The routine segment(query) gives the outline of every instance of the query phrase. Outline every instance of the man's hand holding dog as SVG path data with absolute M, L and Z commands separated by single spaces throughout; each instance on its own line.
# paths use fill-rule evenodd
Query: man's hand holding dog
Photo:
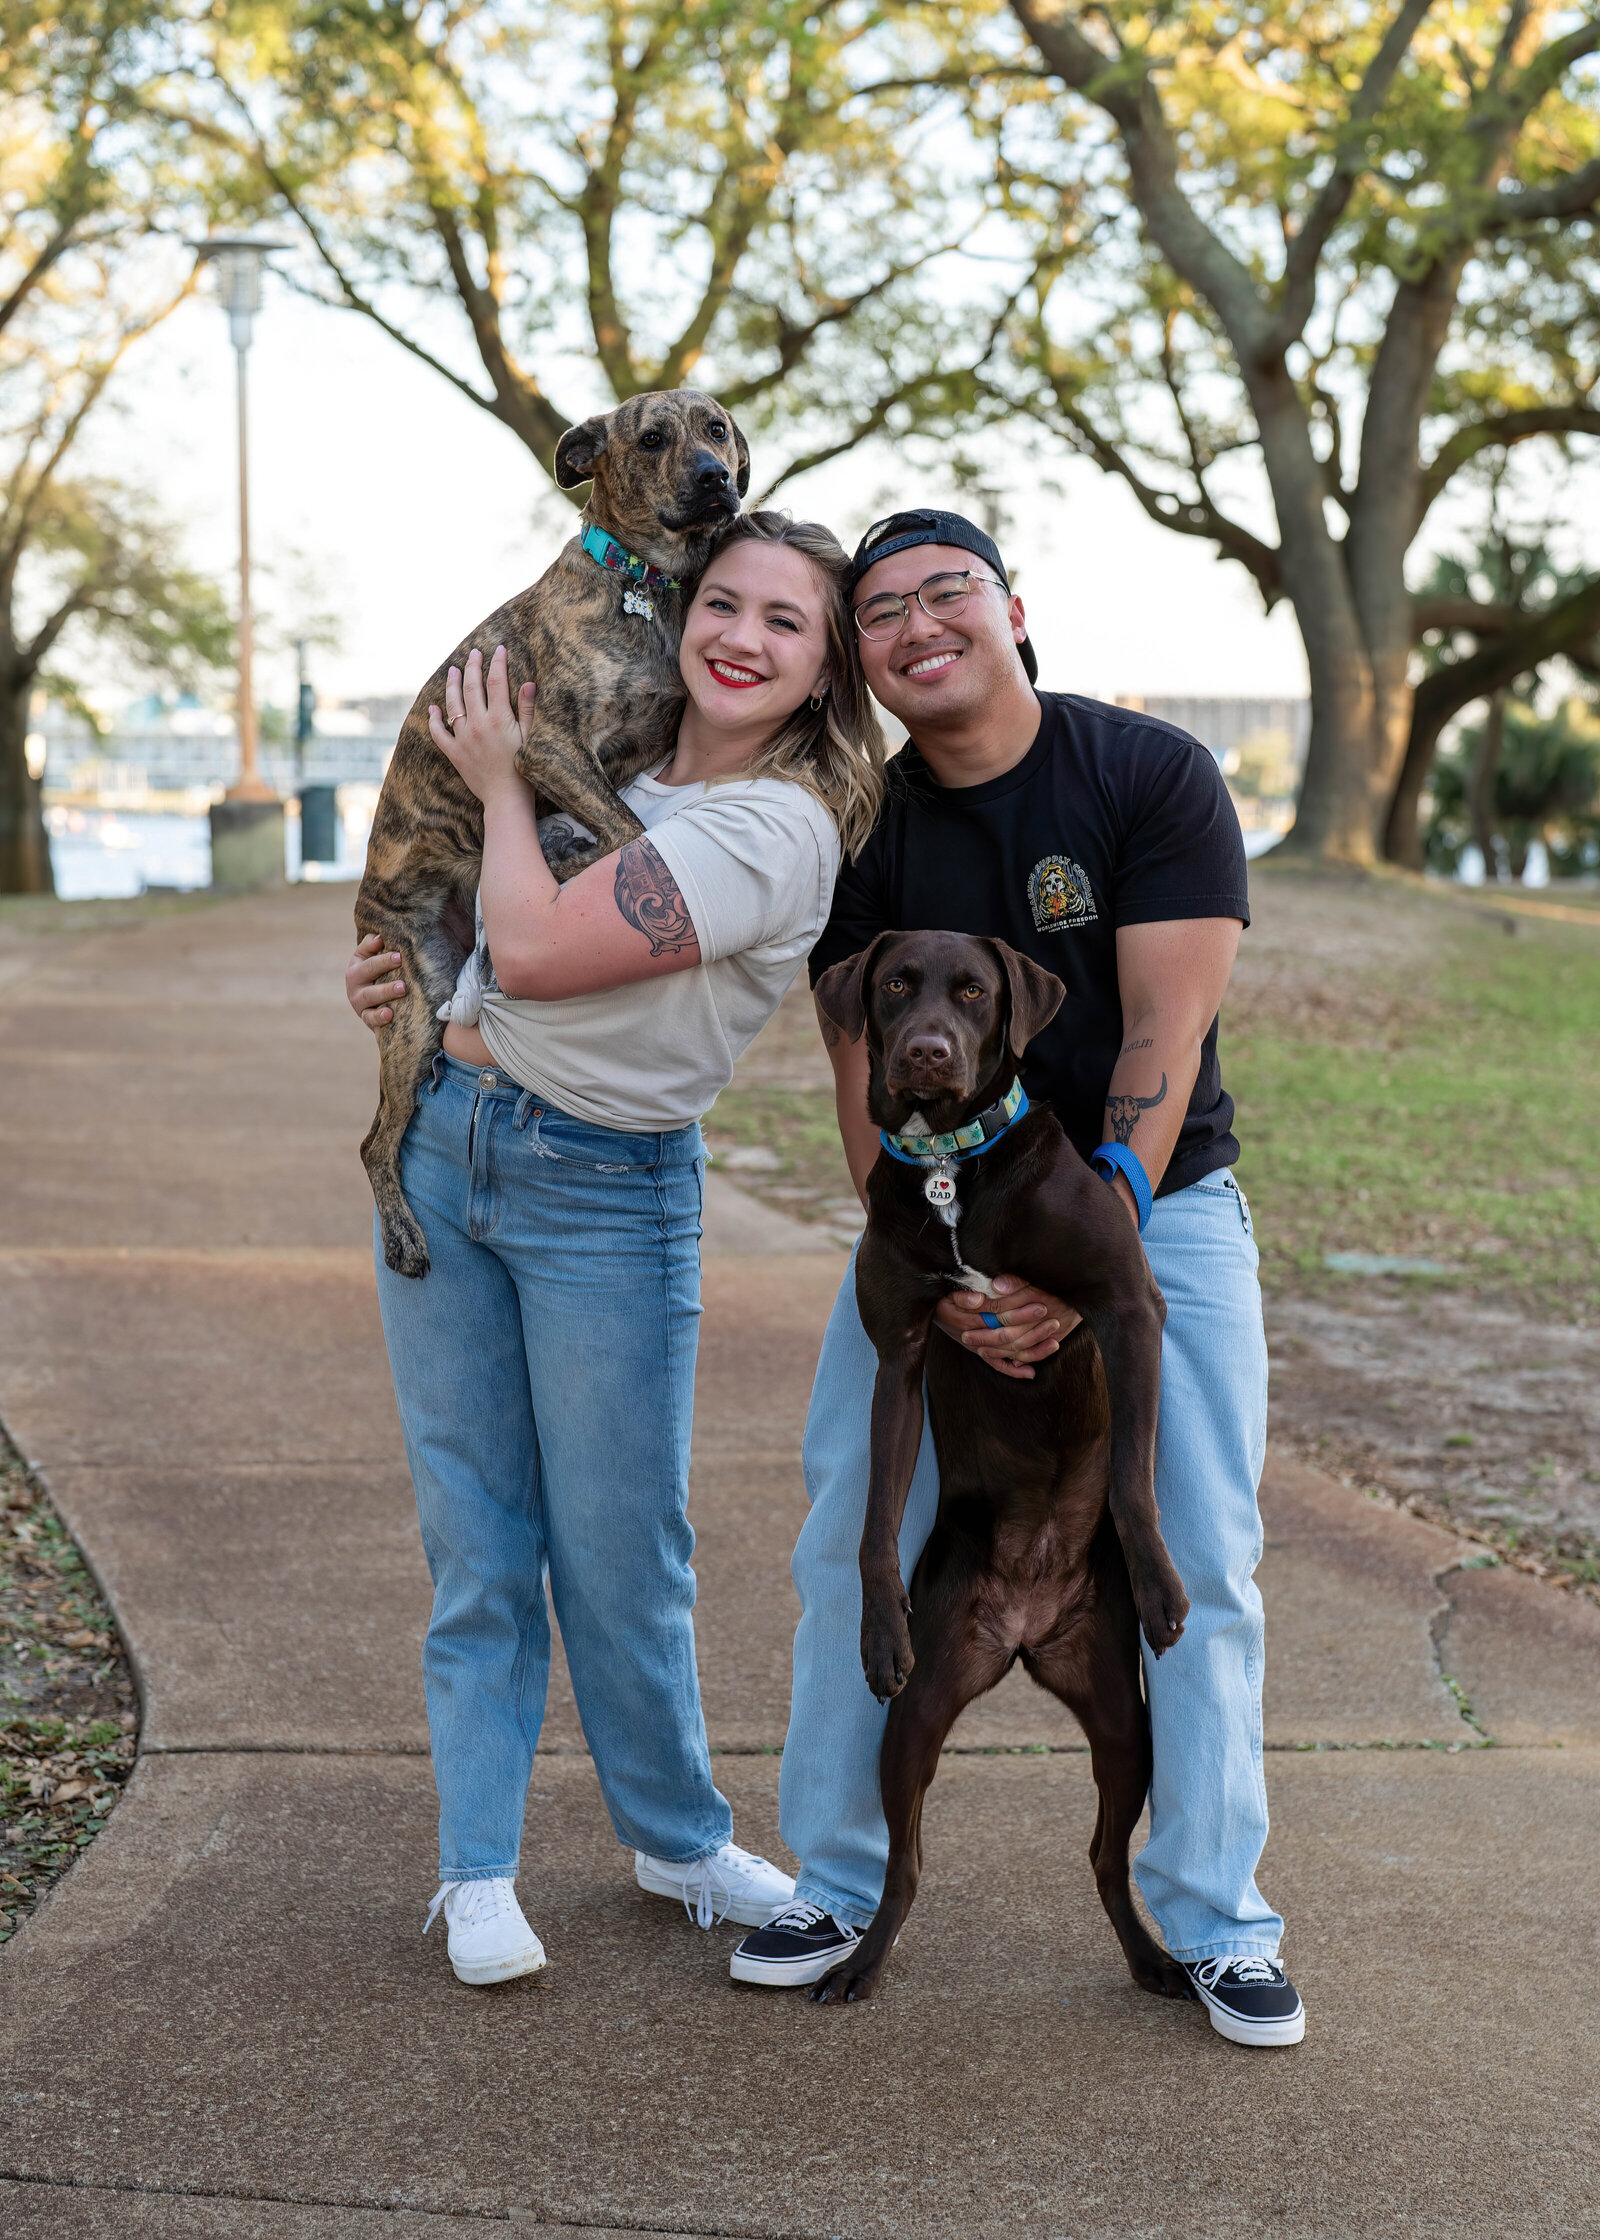
M 995 1278 L 996 1298 L 958 1289 L 942 1299 L 934 1314 L 940 1328 L 1002 1375 L 1026 1379 L 1034 1377 L 1033 1363 L 1050 1357 L 1082 1318 L 1062 1301 L 1007 1273 Z

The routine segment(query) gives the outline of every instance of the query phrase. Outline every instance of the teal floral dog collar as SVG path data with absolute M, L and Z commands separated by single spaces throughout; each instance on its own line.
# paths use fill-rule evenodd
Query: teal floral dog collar
M 651 589 L 678 590 L 682 588 L 682 579 L 672 577 L 621 546 L 594 522 L 586 526 L 581 541 L 583 550 L 602 567 L 624 574 Z

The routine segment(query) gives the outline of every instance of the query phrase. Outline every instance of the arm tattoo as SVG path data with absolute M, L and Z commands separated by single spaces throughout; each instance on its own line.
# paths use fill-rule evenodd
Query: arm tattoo
M 1164 1102 L 1167 1094 L 1167 1078 L 1163 1071 L 1160 1087 L 1156 1093 L 1147 1097 L 1128 1094 L 1115 1094 L 1107 1097 L 1107 1111 L 1111 1121 L 1114 1139 L 1120 1144 L 1127 1146 L 1143 1112 Z
M 1130 1041 L 1124 1044 L 1120 1055 L 1125 1056 L 1132 1053 L 1153 1048 L 1154 1044 L 1153 1038 L 1147 1037 L 1142 1039 Z
M 653 957 L 677 953 L 697 943 L 697 933 L 680 891 L 667 866 L 646 837 L 630 841 L 618 854 L 614 890 L 617 909 L 624 920 L 645 934 Z

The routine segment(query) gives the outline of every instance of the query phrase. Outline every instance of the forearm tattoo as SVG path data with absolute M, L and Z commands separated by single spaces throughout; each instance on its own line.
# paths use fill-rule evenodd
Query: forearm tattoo
M 646 838 L 637 838 L 623 847 L 618 856 L 614 890 L 618 910 L 623 919 L 646 935 L 653 957 L 679 953 L 697 942 L 697 933 L 680 891 L 667 866 Z
M 1152 1096 L 1144 1097 L 1127 1094 L 1114 1094 L 1107 1097 L 1107 1111 L 1111 1124 L 1114 1140 L 1120 1144 L 1127 1145 L 1144 1111 L 1156 1106 L 1165 1100 L 1168 1087 L 1167 1078 L 1163 1072 L 1159 1089 Z

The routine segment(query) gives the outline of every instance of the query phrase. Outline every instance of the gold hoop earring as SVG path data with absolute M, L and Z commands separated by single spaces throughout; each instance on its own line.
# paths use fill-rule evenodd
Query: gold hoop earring
M 823 705 L 824 696 L 820 694 L 813 694 L 809 699 L 808 705 L 813 712 L 819 712 Z

